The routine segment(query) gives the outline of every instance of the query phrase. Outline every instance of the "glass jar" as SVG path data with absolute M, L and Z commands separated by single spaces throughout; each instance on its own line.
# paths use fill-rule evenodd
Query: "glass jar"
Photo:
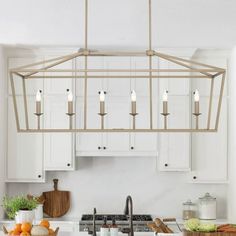
M 209 193 L 206 193 L 204 196 L 199 198 L 199 217 L 200 219 L 209 220 L 215 220 L 216 218 L 216 198 L 212 197 Z
M 190 201 L 192 200 L 189 200 L 183 203 L 183 219 L 186 220 L 193 218 L 196 218 L 197 214 L 197 205 L 194 203 Z

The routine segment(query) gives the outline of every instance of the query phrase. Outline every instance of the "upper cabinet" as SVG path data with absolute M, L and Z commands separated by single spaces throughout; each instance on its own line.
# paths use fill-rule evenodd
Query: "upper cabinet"
M 75 146 L 75 133 L 44 133 L 44 166 L 45 170 L 74 170 Z M 67 129 L 69 126 L 69 119 L 66 113 L 67 105 L 65 96 L 48 96 L 44 98 L 45 102 L 45 109 L 44 128 L 63 128 Z
M 16 127 L 15 117 L 11 92 L 10 84 L 9 82 L 8 115 L 8 150 L 6 162 L 6 181 L 21 182 L 45 182 L 45 170 L 74 170 L 75 166 L 75 134 L 67 133 L 48 133 L 42 134 L 18 133 Z M 37 128 L 37 121 L 34 114 L 35 110 L 35 96 L 38 89 L 43 91 L 42 109 L 44 114 L 41 118 L 41 126 L 51 128 L 67 128 L 69 124 L 68 116 L 66 115 L 67 109 L 67 102 L 66 89 L 70 89 L 74 92 L 75 84 L 75 80 L 72 79 L 68 80 L 58 80 L 53 79 L 49 80 L 28 80 L 26 86 L 27 91 L 28 119 L 30 128 Z M 25 128 L 25 121 L 24 104 L 22 83 L 22 79 L 14 76 L 20 124 Z M 12 57 L 8 59 L 9 68 L 17 67 L 48 58 L 49 57 L 28 57 L 22 58 L 16 57 Z M 60 65 L 59 69 L 71 69 L 74 65 L 74 61 L 70 61 L 70 62 Z M 50 56 L 51 58 L 55 56 Z
M 69 118 L 67 114 L 67 89 L 69 89 L 75 94 L 75 79 L 49 79 L 44 81 L 44 127 L 57 129 L 58 128 L 62 128 L 69 129 Z M 49 171 L 58 170 L 62 170 L 66 171 L 75 169 L 75 134 L 70 132 L 66 133 L 53 133 L 44 133 L 44 166 L 45 170 Z M 75 68 L 75 60 L 71 60 L 57 66 L 55 67 L 58 69 L 71 69 Z M 75 125 L 76 116 L 73 116 L 73 125 Z
M 6 182 L 45 182 L 45 176 L 43 168 L 43 134 L 38 134 L 18 133 L 16 127 L 15 117 L 14 113 L 12 97 L 8 97 L 8 143 L 6 163 Z M 22 96 L 18 96 L 17 99 L 18 103 L 21 108 L 19 110 L 19 114 L 24 117 L 23 102 Z M 31 113 L 34 109 L 34 98 L 29 98 L 28 108 Z M 32 126 L 37 121 L 31 117 L 30 117 L 29 121 Z M 20 122 L 24 122 L 21 119 Z
M 119 129 L 124 128 L 132 128 L 132 118 L 130 114 L 131 110 L 131 103 L 130 96 L 133 89 L 136 91 L 137 97 L 137 105 L 136 128 L 149 128 L 149 102 L 148 95 L 149 91 L 148 86 L 148 79 L 142 79 L 117 78 L 107 79 L 101 78 L 99 79 L 88 79 L 87 116 L 87 128 L 92 128 L 101 129 L 101 118 L 99 115 L 99 92 L 102 90 L 106 92 L 105 99 L 105 110 L 107 114 L 104 118 L 104 127 L 107 128 Z M 151 155 L 157 156 L 157 134 L 135 133 L 130 133 L 122 132 L 120 133 L 112 132 L 100 134 L 94 133 L 78 133 L 76 139 L 76 154 L 79 156 L 122 156 Z M 102 58 L 97 57 L 88 59 L 88 67 L 94 69 L 98 68 L 117 69 L 128 69 L 137 67 L 137 63 L 141 63 L 140 59 L 136 59 L 128 57 L 118 58 L 120 57 L 114 57 L 107 59 L 106 57 Z M 83 128 L 84 122 L 84 100 L 83 96 L 84 92 L 84 80 L 77 80 L 76 85 L 76 89 L 77 101 L 76 106 L 78 117 L 76 121 L 77 127 Z M 84 65 L 83 59 L 79 59 L 77 63 L 78 68 L 82 68 Z M 125 74 L 120 71 L 120 75 Z M 154 103 L 155 109 L 157 103 Z M 112 75 L 111 72 L 106 74 Z M 145 91 L 143 86 L 147 89 Z M 156 94 L 157 89 L 155 89 Z
M 189 133 L 159 133 L 159 169 L 162 171 L 190 171 L 190 158 L 191 144 L 190 146 L 191 137 Z M 171 128 L 177 127 L 182 128 L 188 128 L 190 124 L 190 120 L 189 97 L 187 96 L 169 96 L 169 111 L 170 115 L 168 117 L 168 127 Z M 159 121 L 161 127 L 163 127 L 163 116 Z
M 189 181 L 193 183 L 223 183 L 227 182 L 228 176 L 228 167 L 227 136 L 228 138 L 227 115 L 228 111 L 227 110 L 228 99 L 227 94 L 227 75 L 226 80 L 220 116 L 219 127 L 218 131 L 214 133 L 204 133 L 192 134 L 192 143 L 191 141 L 192 149 L 192 171 L 189 176 Z M 200 81 L 193 81 L 192 85 L 192 89 L 198 88 L 200 95 L 200 108 L 202 115 L 200 116 L 199 125 L 201 127 L 206 127 L 207 123 L 208 110 L 209 106 L 209 101 L 210 83 L 206 86 Z M 226 55 L 219 56 L 216 51 L 211 50 L 207 51 L 203 51 L 199 50 L 194 57 L 195 60 L 200 60 L 204 63 L 211 64 L 221 67 L 226 68 Z M 213 97 L 213 101 L 211 121 L 211 126 L 212 128 L 215 122 L 217 104 L 219 99 L 219 92 L 220 80 L 216 78 L 215 81 L 215 92 Z
M 170 113 L 167 117 L 167 124 L 168 128 L 189 128 L 191 125 L 190 117 L 191 117 L 191 107 L 190 84 L 191 80 L 187 79 L 164 78 L 159 80 L 159 114 L 163 112 L 162 97 L 164 90 L 168 90 L 168 112 Z M 159 133 L 159 171 L 189 171 L 191 168 L 191 145 L 190 143 L 191 139 L 191 135 L 188 133 Z M 162 60 L 159 60 L 159 68 L 181 69 L 183 68 L 176 64 Z M 159 115 L 158 123 L 160 128 L 164 128 L 164 120 L 163 116 Z

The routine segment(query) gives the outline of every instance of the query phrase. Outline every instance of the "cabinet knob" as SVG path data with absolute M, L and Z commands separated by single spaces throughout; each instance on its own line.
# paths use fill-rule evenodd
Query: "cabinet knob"
M 104 90 L 104 94 L 107 94 L 106 90 L 105 92 Z M 102 92 L 100 91 L 97 93 L 100 94 Z
M 196 178 L 197 180 L 197 176 L 193 176 L 194 181 Z
M 168 164 L 166 162 L 165 167 L 168 167 Z
M 41 175 L 38 175 L 38 178 L 41 178 Z
M 106 150 L 106 147 L 103 147 L 104 150 Z
M 99 145 L 98 147 L 99 151 L 101 148 Z
M 70 164 L 69 162 L 67 165 L 68 167 L 72 165 Z
M 131 146 L 131 150 L 135 149 L 133 148 L 135 147 Z

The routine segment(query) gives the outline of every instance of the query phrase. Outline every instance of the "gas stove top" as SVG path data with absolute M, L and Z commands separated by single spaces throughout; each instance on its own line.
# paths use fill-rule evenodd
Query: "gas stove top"
M 110 214 L 106 215 L 96 215 L 95 218 L 96 221 L 103 221 L 105 217 L 108 221 L 112 221 L 114 218 L 117 221 L 126 221 L 128 220 L 128 216 L 124 215 L 113 215 Z M 133 215 L 133 221 L 152 221 L 152 217 L 149 215 Z M 81 221 L 92 221 L 93 219 L 93 215 L 87 214 L 89 215 L 82 215 Z
M 100 228 L 103 223 L 105 217 L 107 219 L 107 223 L 111 225 L 112 220 L 115 219 L 120 231 L 124 228 L 128 228 L 128 216 L 119 214 L 98 214 L 95 216 L 96 224 L 96 231 L 100 231 Z M 152 218 L 151 215 L 141 214 L 142 215 L 135 214 L 137 215 L 133 215 L 133 217 L 134 231 L 139 232 L 148 232 L 150 228 L 146 227 L 148 222 L 152 222 Z M 93 215 L 91 214 L 84 214 L 81 219 L 80 222 L 80 231 L 87 231 L 92 230 L 93 219 Z

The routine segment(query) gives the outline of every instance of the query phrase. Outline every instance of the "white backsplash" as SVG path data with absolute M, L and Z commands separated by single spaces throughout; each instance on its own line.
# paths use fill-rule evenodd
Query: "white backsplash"
M 59 189 L 71 191 L 71 208 L 67 215 L 69 217 L 78 217 L 84 213 L 92 213 L 93 207 L 96 207 L 98 213 L 122 213 L 124 208 L 126 195 L 130 194 L 133 198 L 134 204 L 134 213 L 148 213 L 159 216 L 180 218 L 182 213 L 182 203 L 188 199 L 195 201 L 207 191 L 217 198 L 217 218 L 227 218 L 227 185 L 221 184 L 191 184 L 187 182 L 187 173 L 182 173 L 178 172 L 172 173 L 168 172 L 166 173 L 157 171 L 157 160 L 153 157 L 91 157 L 81 158 L 77 158 L 77 170 L 73 172 L 47 172 L 47 182 L 44 184 L 22 184 L 10 183 L 7 187 L 8 194 L 13 195 L 21 193 L 41 194 L 44 191 L 50 191 L 53 187 L 52 178 L 59 178 Z

